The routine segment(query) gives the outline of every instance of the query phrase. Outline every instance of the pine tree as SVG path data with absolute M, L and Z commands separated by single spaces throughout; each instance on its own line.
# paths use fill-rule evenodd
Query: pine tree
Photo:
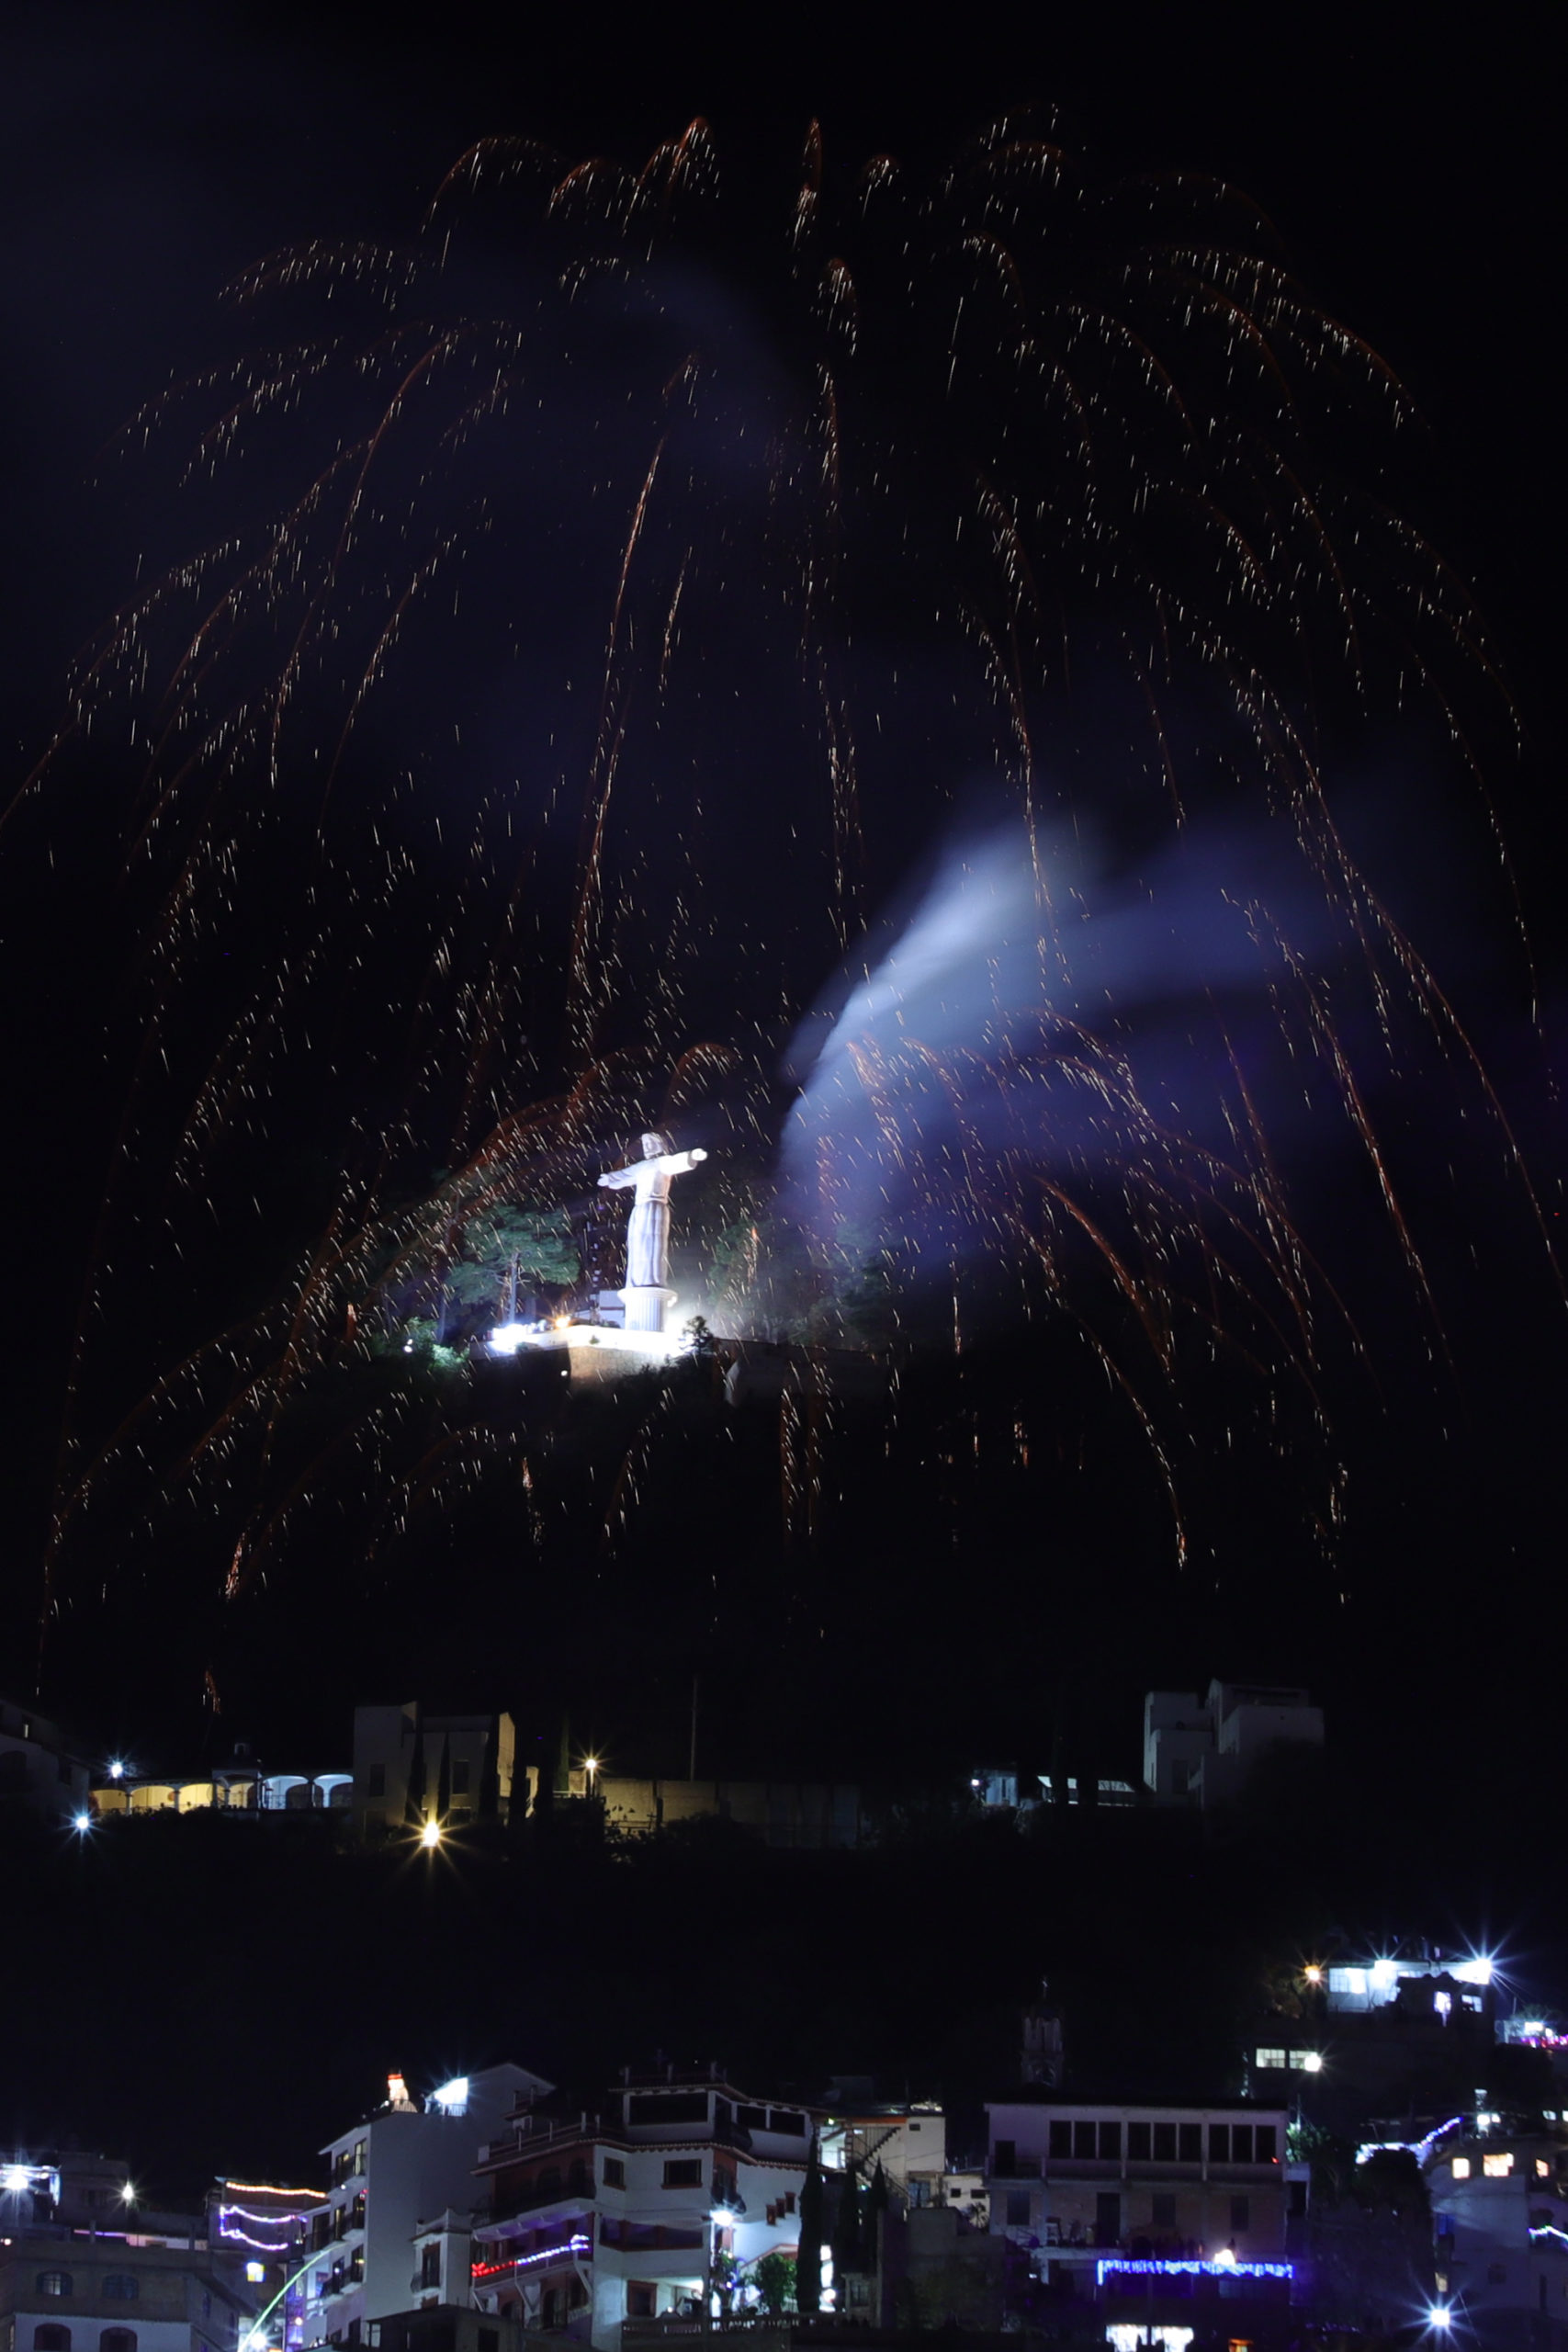
M 797 2311 L 804 2315 L 817 2314 L 820 2308 L 820 2269 L 823 2226 L 823 2185 L 815 2134 L 800 2196 L 799 2211 L 799 2245 L 797 2254 L 795 2296 Z
M 423 1828 L 426 1788 L 426 1771 L 423 1729 L 416 1728 L 408 1773 L 405 1809 L 405 1823 L 411 1829 L 419 1830 Z

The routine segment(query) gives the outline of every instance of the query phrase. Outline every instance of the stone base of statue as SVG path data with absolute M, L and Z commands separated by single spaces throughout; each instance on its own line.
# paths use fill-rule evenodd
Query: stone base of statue
M 618 1295 L 624 1304 L 625 1317 L 623 1328 L 627 1332 L 662 1333 L 667 1307 L 674 1304 L 678 1294 L 667 1286 L 627 1286 L 621 1290 Z

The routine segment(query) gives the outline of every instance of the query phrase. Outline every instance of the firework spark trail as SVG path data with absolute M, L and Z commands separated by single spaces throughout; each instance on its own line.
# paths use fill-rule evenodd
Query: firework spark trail
M 1325 1279 L 1286 1208 L 1282 1150 L 1224 1018 L 1212 1026 L 1231 1092 L 1209 1106 L 1235 1156 L 1145 1100 L 1122 1035 L 1137 994 L 1086 1010 L 1077 898 L 1058 887 L 1052 846 L 1059 822 L 1190 829 L 1250 789 L 1311 874 L 1334 921 L 1281 926 L 1242 891 L 1286 1053 L 1308 1044 L 1375 1171 L 1407 1268 L 1431 1299 L 1426 1265 L 1325 978 L 1328 926 L 1351 934 L 1391 1067 L 1406 999 L 1469 1069 L 1547 1234 L 1501 1105 L 1455 1008 L 1350 855 L 1334 809 L 1317 706 L 1326 680 L 1361 709 L 1419 686 L 1468 757 L 1467 680 L 1500 684 L 1473 604 L 1417 530 L 1323 462 L 1337 416 L 1374 401 L 1397 427 L 1416 412 L 1385 364 L 1280 266 L 1267 220 L 1197 176 L 1111 183 L 1010 118 L 979 135 L 928 186 L 884 155 L 837 179 L 818 123 L 775 210 L 728 210 L 711 130 L 699 117 L 634 172 L 597 157 L 570 168 L 529 141 L 481 141 L 444 176 L 412 246 L 318 245 L 265 258 L 231 289 L 240 304 L 332 302 L 328 323 L 174 389 L 130 428 L 147 438 L 191 398 L 221 397 L 189 460 L 205 551 L 170 566 L 88 650 L 58 743 L 122 711 L 143 774 L 128 864 L 149 888 L 143 1031 L 121 1133 L 161 1080 L 153 1042 L 185 1021 L 225 930 L 286 876 L 251 951 L 247 992 L 168 1080 L 186 1106 L 172 1172 L 195 1198 L 240 1117 L 264 1146 L 324 1003 L 340 1029 L 375 1006 L 385 955 L 443 819 L 472 848 L 374 1015 L 400 1074 L 386 1103 L 355 1108 L 336 1143 L 340 1195 L 253 1341 L 265 1371 L 214 1401 L 213 1431 L 255 1418 L 264 1475 L 281 1420 L 345 1334 L 358 1350 L 400 1284 L 451 1257 L 464 1212 L 560 1177 L 654 1089 L 693 1103 L 798 1010 L 964 779 L 932 752 L 931 714 L 945 695 L 969 774 L 994 776 L 1022 820 L 1032 971 L 1020 1043 L 1001 1054 L 923 1021 L 844 1046 L 873 1102 L 875 1148 L 818 1119 L 808 1147 L 840 1208 L 889 1171 L 947 1231 L 1035 1256 L 1066 1312 L 1077 1231 L 1168 1365 L 1180 1265 L 1279 1333 L 1293 1325 L 1306 1365 Z M 362 738 L 410 665 L 446 662 L 433 584 L 510 521 L 504 485 L 559 500 L 525 537 L 511 657 L 539 635 L 531 750 L 506 787 L 476 772 L 471 831 L 445 772 L 378 766 Z M 208 512 L 258 434 L 299 422 L 303 487 L 220 529 Z M 1110 783 L 1089 706 L 1113 669 L 1154 748 L 1147 804 L 1136 758 Z M 72 1396 L 118 1214 L 111 1171 L 83 1295 Z M 541 580 L 568 549 L 582 628 L 544 631 Z M 521 275 L 486 261 L 487 207 L 521 200 Z M 457 1165 L 414 1211 L 387 1207 L 393 1170 Z M 688 808 L 664 807 L 672 738 L 701 741 Z M 83 1448 L 69 1419 L 56 1524 L 73 1523 Z M 454 663 L 441 682 L 458 723 L 489 684 Z M 624 999 L 642 994 L 641 1059 L 617 1059 Z M 558 808 L 580 844 L 564 888 L 548 854 Z M 945 1102 L 947 1121 L 904 1130 L 899 1093 Z M 538 681 L 558 659 L 587 691 L 569 711 Z M 682 1057 L 682 1036 L 711 1035 L 719 972 L 727 1046 Z M 739 717 L 720 716 L 717 677 L 735 666 Z M 1048 1237 L 1018 1204 L 1055 1202 Z M 282 1526 L 259 1499 L 245 1524 Z

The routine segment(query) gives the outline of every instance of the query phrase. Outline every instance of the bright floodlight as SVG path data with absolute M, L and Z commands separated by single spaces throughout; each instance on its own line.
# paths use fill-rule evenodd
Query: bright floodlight
M 1306 1983 L 1315 1986 L 1321 1984 L 1323 1977 L 1323 1971 L 1320 1965 L 1314 1963 L 1306 1966 L 1303 1972 Z
M 1320 2073 L 1323 2069 L 1324 2062 L 1320 2052 L 1310 2051 L 1303 2053 L 1303 2070 L 1313 2074 Z
M 1430 2307 L 1428 2313 L 1428 2323 L 1434 2329 L 1446 2330 L 1451 2326 L 1451 2311 L 1449 2306 L 1440 2304 Z
M 1397 1982 L 1399 1971 L 1393 1960 L 1384 1958 L 1374 1961 L 1370 1973 L 1372 1985 L 1376 1988 L 1384 1989 Z
M 111 1780 L 119 1781 L 124 1775 L 126 1768 L 123 1760 L 118 1758 L 111 1761 L 108 1767 L 108 1772 Z
M 1452 1968 L 1451 1973 L 1457 1981 L 1480 1986 L 1489 1986 L 1493 1974 L 1493 1962 L 1489 1956 L 1482 1956 L 1461 1962 Z
M 462 2114 L 467 2108 L 469 2091 L 469 2079 L 467 2075 L 451 2079 L 433 2094 L 435 2105 L 449 2114 Z
M 93 1825 L 91 1814 L 85 1811 L 74 1814 L 73 1826 L 79 1833 L 84 1833 L 91 1829 Z
M 512 1356 L 516 1354 L 527 1332 L 527 1327 L 520 1322 L 513 1321 L 492 1329 L 489 1333 L 488 1345 L 491 1353 L 499 1356 Z
M 0 2186 L 6 2192 L 16 2194 L 24 2192 L 31 2186 L 31 2168 L 22 2165 L 13 2164 L 6 2166 L 0 2173 Z
M 437 1820 L 431 1818 L 426 1821 L 421 1833 L 421 1844 L 427 1849 L 433 1849 L 440 1844 L 442 1837 L 441 1826 Z
M 122 2185 L 120 2195 L 123 2201 L 128 2204 L 134 2203 L 136 2199 L 136 2190 L 134 2185 L 129 2179 Z
M 1216 2267 L 1235 2267 L 1237 2258 L 1234 2248 L 1227 2246 L 1219 2250 L 1214 2258 Z

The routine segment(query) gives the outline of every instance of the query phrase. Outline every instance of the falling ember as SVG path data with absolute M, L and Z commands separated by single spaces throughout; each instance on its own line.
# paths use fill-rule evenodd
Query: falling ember
M 355 1492 L 367 1552 L 515 1457 L 503 1433 L 466 1418 L 452 1285 L 501 1207 L 576 1215 L 609 1139 L 698 1113 L 768 1159 L 783 1127 L 784 1183 L 736 1201 L 723 1295 L 738 1317 L 757 1307 L 786 1227 L 807 1259 L 799 1319 L 886 1331 L 879 1281 L 942 1289 L 946 1346 L 967 1360 L 976 1303 L 1064 1323 L 1133 1418 L 1184 1525 L 1169 1402 L 1222 1356 L 1316 1414 L 1324 1320 L 1348 1319 L 1291 1200 L 1291 1150 L 1307 1117 L 1348 1131 L 1433 1333 L 1441 1313 L 1380 1103 L 1402 1057 L 1452 1057 L 1517 1171 L 1511 1141 L 1450 1002 L 1346 842 L 1336 744 L 1415 684 L 1456 735 L 1506 713 L 1472 601 L 1346 449 L 1412 413 L 1377 355 L 1306 295 L 1248 202 L 1206 182 L 1118 182 L 1010 117 L 924 179 L 883 154 L 840 173 L 813 123 L 797 181 L 732 198 L 710 127 L 695 119 L 637 171 L 492 138 L 457 161 L 406 246 L 309 246 L 260 263 L 232 291 L 259 345 L 133 419 L 130 441 L 199 419 L 187 480 L 189 545 L 107 628 L 74 685 L 72 719 L 28 789 L 68 790 L 70 739 L 124 729 L 141 781 L 125 820 L 128 899 L 141 925 L 133 1069 L 85 1290 L 42 1604 L 49 1613 L 88 1498 L 109 1478 L 200 1491 L 222 1523 L 223 1589 L 238 1600 L 296 1522 Z M 1001 929 L 933 891 L 890 966 L 886 908 L 969 795 L 1010 843 Z M 87 1375 L 119 1281 L 139 1295 L 179 1290 L 198 1329 L 121 1397 Z M 781 1512 L 793 1539 L 815 1543 L 834 1432 L 817 1401 L 784 1400 L 778 1423 Z M 784 1043 L 847 957 L 846 1005 L 792 1113 L 776 1075 Z M 597 1523 L 610 1544 L 634 1510 L 659 1416 L 650 1416 Z M 1119 903 L 1058 850 L 1099 842 Z M 1192 861 L 1220 839 L 1229 867 L 1197 891 Z M 1202 953 L 1180 928 L 1202 895 Z M 308 1136 L 310 1182 L 286 1173 Z

